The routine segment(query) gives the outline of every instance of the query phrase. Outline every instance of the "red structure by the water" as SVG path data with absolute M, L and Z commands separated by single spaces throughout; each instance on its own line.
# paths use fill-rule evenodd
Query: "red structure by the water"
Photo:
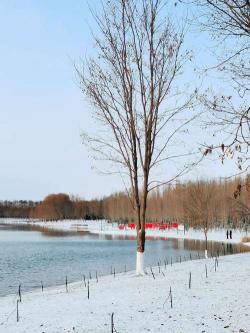
M 173 222 L 169 224 L 164 223 L 160 222 L 152 222 L 148 223 L 149 222 L 145 223 L 145 228 L 148 229 L 155 229 L 164 230 L 172 228 L 178 228 L 178 224 L 177 222 Z M 136 224 L 134 223 L 128 223 L 128 228 L 131 229 L 136 229 Z M 124 224 L 120 224 L 119 227 L 120 230 L 124 230 L 125 229 L 125 225 Z

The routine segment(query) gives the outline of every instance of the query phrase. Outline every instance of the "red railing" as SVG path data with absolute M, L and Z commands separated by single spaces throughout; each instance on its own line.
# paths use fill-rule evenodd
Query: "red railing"
M 148 229 L 156 229 L 165 230 L 171 228 L 178 228 L 178 224 L 177 222 L 173 222 L 170 224 L 163 223 L 159 222 L 146 222 L 145 224 L 145 228 Z M 131 229 L 136 229 L 136 224 L 134 223 L 128 223 L 128 228 Z M 119 225 L 119 229 L 123 229 L 126 227 L 123 225 Z

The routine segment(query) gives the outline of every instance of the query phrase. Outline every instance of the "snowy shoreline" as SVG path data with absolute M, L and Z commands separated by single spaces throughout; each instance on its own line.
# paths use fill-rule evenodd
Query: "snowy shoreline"
M 111 313 L 114 313 L 114 322 L 117 333 L 134 332 L 170 332 L 174 333 L 207 332 L 250 332 L 250 304 L 246 301 L 250 291 L 250 285 L 248 281 L 250 273 L 250 253 L 219 257 L 219 265 L 215 268 L 215 259 L 212 258 L 175 263 L 171 266 L 153 268 L 154 278 L 149 268 L 147 268 L 147 276 L 137 278 L 134 271 L 99 277 L 97 282 L 94 276 L 90 281 L 90 300 L 87 296 L 87 288 L 83 281 L 69 283 L 67 293 L 65 285 L 49 287 L 42 292 L 41 288 L 23 293 L 22 301 L 19 305 L 19 322 L 17 322 L 16 305 L 18 295 L 9 295 L 0 298 L 0 333 L 57 333 L 61 332 L 76 333 L 101 332 L 105 333 L 111 331 L 110 323 Z M 83 231 L 86 221 L 68 221 L 52 222 L 30 221 L 8 219 L 0 223 L 15 224 L 29 224 L 58 231 Z M 88 221 L 88 232 L 109 235 L 116 235 L 135 236 L 135 230 L 119 230 L 117 226 L 108 224 L 104 221 Z M 201 231 L 189 230 L 184 235 L 183 231 L 170 230 L 172 231 L 149 230 L 147 236 L 166 238 L 191 239 L 199 239 L 204 240 L 204 235 Z M 239 243 L 245 232 L 233 231 L 233 240 L 225 240 L 225 230 L 211 230 L 208 235 L 208 240 L 230 243 Z M 170 286 L 173 294 L 173 309 L 170 304 L 169 290 Z M 190 272 L 192 277 L 190 290 L 189 286 Z M 207 268 L 208 276 L 206 279 L 205 264 Z
M 90 220 L 86 221 L 82 220 L 73 220 L 51 221 L 47 221 L 45 222 L 37 220 L 11 219 L 0 219 L 0 224 L 14 224 L 18 225 L 25 224 L 37 226 L 55 231 L 72 232 L 79 232 L 88 231 L 89 233 L 113 236 L 136 236 L 136 231 L 131 229 L 119 230 L 117 223 L 109 223 L 105 220 Z M 178 239 L 182 239 L 203 240 L 205 239 L 203 231 L 190 228 L 184 234 L 183 228 L 178 229 L 163 230 L 155 229 L 150 229 L 146 230 L 146 237 L 153 237 L 165 239 L 173 238 Z M 240 243 L 250 247 L 250 243 L 242 243 L 241 241 L 244 236 L 250 236 L 250 232 L 246 233 L 244 230 L 233 229 L 233 239 L 226 239 L 226 229 L 221 228 L 219 229 L 212 229 L 208 231 L 208 241 L 213 241 L 228 244 L 236 244 Z
M 109 275 L 99 278 L 98 282 L 94 279 L 90 280 L 90 300 L 87 296 L 87 288 L 82 281 L 74 283 L 68 285 L 68 293 L 64 286 L 47 288 L 26 293 L 22 295 L 22 301 L 19 305 L 19 322 L 16 321 L 16 307 L 17 295 L 5 296 L 0 299 L 0 332 L 7 333 L 57 333 L 61 332 L 80 333 L 105 333 L 111 331 L 110 316 L 114 312 L 114 322 L 115 328 L 118 333 L 132 332 L 136 333 L 145 332 L 170 332 L 174 333 L 207 332 L 250 332 L 250 305 L 248 301 L 250 286 L 248 282 L 250 271 L 250 253 L 219 257 L 217 268 L 215 262 L 213 258 L 177 263 L 159 268 L 153 268 L 154 277 L 148 268 L 147 275 L 143 277 L 136 277 L 135 272 L 121 273 L 114 277 Z M 173 302 L 173 308 L 171 308 L 169 293 L 170 285 L 172 290 Z M 206 279 L 205 265 L 207 265 L 208 276 Z M 191 273 L 191 288 L 189 289 L 190 271 Z

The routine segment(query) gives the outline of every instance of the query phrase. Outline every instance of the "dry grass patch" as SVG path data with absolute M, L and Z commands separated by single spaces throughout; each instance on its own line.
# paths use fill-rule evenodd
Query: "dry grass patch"
M 241 240 L 242 243 L 246 243 L 250 242 L 250 236 L 244 236 Z

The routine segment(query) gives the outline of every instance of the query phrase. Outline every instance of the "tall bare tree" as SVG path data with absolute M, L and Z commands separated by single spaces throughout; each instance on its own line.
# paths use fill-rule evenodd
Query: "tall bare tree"
M 118 169 L 121 174 L 127 176 L 129 180 L 127 191 L 134 209 L 137 222 L 137 259 L 136 270 L 138 275 L 144 274 L 143 263 L 143 257 L 145 246 L 145 224 L 148 194 L 152 190 L 175 179 L 186 172 L 192 163 L 183 163 L 183 154 L 176 145 L 176 138 L 186 130 L 194 116 L 190 109 L 194 101 L 196 92 L 185 97 L 177 83 L 185 62 L 190 59 L 190 53 L 182 50 L 184 35 L 183 30 L 177 31 L 169 19 L 163 15 L 167 2 L 160 0 L 115 0 L 106 2 L 100 15 L 93 13 L 99 28 L 99 34 L 94 38 L 97 49 L 97 56 L 90 58 L 84 63 L 82 68 L 76 67 L 83 93 L 87 96 L 93 107 L 93 114 L 102 126 L 98 135 L 84 135 L 85 141 L 94 152 L 98 158 L 112 162 Z M 179 165 L 168 180 L 159 179 L 156 170 L 161 171 L 159 166 L 172 161 L 177 162 L 179 158 Z

